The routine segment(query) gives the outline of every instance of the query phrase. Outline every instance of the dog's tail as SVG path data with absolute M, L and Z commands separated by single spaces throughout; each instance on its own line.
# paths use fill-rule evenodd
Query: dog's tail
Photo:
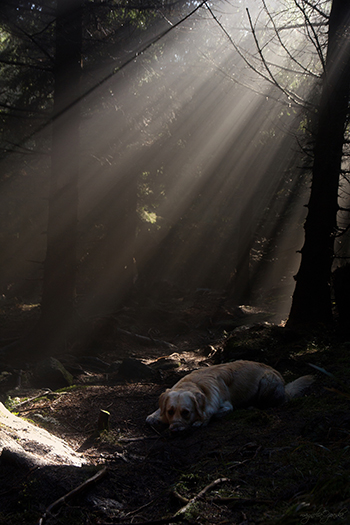
M 312 385 L 315 379 L 313 375 L 307 375 L 299 378 L 289 383 L 285 386 L 285 392 L 288 400 L 299 396 L 302 395 L 303 391 Z

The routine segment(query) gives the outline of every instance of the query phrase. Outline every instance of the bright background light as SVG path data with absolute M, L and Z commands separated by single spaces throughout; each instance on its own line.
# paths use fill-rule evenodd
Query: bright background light
M 110 60 L 105 56 L 92 67 L 88 60 L 84 64 L 82 90 L 90 92 L 81 102 L 81 141 L 79 270 L 78 293 L 84 294 L 84 311 L 87 315 L 101 308 L 113 310 L 116 298 L 125 292 L 130 279 L 150 286 L 164 278 L 186 288 L 223 288 L 233 281 L 232 293 L 239 303 L 246 300 L 268 304 L 276 310 L 280 319 L 287 315 L 303 236 L 302 228 L 309 189 L 309 178 L 305 168 L 308 153 L 300 148 L 308 146 L 310 123 L 303 105 L 310 107 L 317 101 L 319 80 L 322 70 L 320 55 L 323 50 L 326 28 L 320 27 L 318 40 L 306 27 L 304 15 L 294 2 L 266 2 L 250 0 L 208 3 L 116 73 L 111 75 L 119 50 L 109 49 Z M 7 159 L 5 167 L 11 175 L 3 182 L 1 197 L 8 218 L 12 206 L 22 206 L 22 223 L 16 225 L 3 260 L 2 290 L 5 295 L 14 286 L 18 295 L 26 277 L 40 277 L 40 265 L 28 261 L 42 261 L 45 255 L 45 237 L 37 234 L 45 229 L 47 184 L 50 169 L 48 157 L 40 156 L 35 164 L 23 154 L 16 166 Z M 169 13 L 163 19 L 158 34 L 177 22 L 178 15 Z M 252 293 L 238 289 L 249 269 Z M 308 16 L 314 21 L 320 20 L 305 4 Z M 37 291 L 39 281 L 31 281 L 30 293 Z

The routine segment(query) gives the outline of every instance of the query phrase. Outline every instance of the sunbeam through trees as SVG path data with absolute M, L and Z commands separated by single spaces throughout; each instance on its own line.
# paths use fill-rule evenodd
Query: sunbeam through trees
M 163 280 L 187 289 L 207 288 L 222 290 L 239 305 L 265 303 L 270 296 L 280 320 L 287 318 L 296 274 L 297 284 L 291 319 L 308 322 L 331 320 L 330 280 L 337 211 L 337 179 L 347 168 L 341 165 L 347 109 L 345 93 L 339 133 L 333 132 L 328 113 L 323 117 L 324 98 L 335 102 L 340 97 L 324 94 L 330 84 L 330 62 L 336 72 L 345 71 L 337 80 L 346 93 L 348 83 L 346 58 L 337 61 L 331 56 L 332 42 L 338 32 L 337 21 L 327 29 L 332 2 L 256 1 L 235 4 L 215 2 L 162 4 L 155 3 L 61 2 L 5 2 L 1 15 L 2 217 L 1 289 L 4 297 L 41 297 L 42 327 L 66 340 L 70 324 L 77 329 L 76 309 L 85 320 L 92 314 L 114 312 L 134 289 L 143 294 Z M 310 181 L 314 188 L 318 180 L 311 168 L 319 161 L 324 171 L 322 181 L 332 180 L 326 162 L 317 160 L 320 150 L 328 160 L 336 147 L 337 151 L 332 198 L 326 188 L 323 202 L 319 194 L 310 199 L 302 266 L 297 274 Z M 323 258 L 328 258 L 313 291 L 305 292 Z M 327 288 L 327 314 L 322 314 L 319 293 Z M 308 237 L 314 199 L 320 211 Z M 302 279 L 307 250 L 311 242 L 315 247 Z M 335 45 L 346 51 L 347 30 Z M 318 147 L 319 130 L 329 133 Z M 347 257 L 342 238 L 342 261 Z M 325 226 L 327 209 L 332 217 Z M 339 115 L 333 105 L 329 114 Z

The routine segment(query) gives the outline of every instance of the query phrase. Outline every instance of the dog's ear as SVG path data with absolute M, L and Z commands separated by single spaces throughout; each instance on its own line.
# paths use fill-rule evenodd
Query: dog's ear
M 161 418 L 164 414 L 166 409 L 166 402 L 168 395 L 169 389 L 168 389 L 160 395 L 159 400 L 159 404 Z
M 196 392 L 195 395 L 195 400 L 196 410 L 199 416 L 202 417 L 205 408 L 206 402 L 206 396 L 201 392 Z

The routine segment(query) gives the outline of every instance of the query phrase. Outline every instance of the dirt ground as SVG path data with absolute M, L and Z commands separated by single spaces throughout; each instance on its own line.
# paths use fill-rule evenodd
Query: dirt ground
M 0 522 L 11 525 L 28 524 L 147 524 L 176 523 L 210 525 L 296 524 L 311 523 L 350 523 L 350 401 L 349 364 L 350 340 L 331 331 L 321 330 L 311 334 L 298 334 L 269 323 L 271 313 L 251 308 L 239 308 L 223 304 L 220 296 L 204 291 L 199 296 L 175 297 L 147 305 L 133 304 L 114 315 L 95 319 L 96 335 L 88 348 L 70 348 L 78 362 L 83 356 L 96 357 L 109 364 L 115 363 L 115 371 L 106 373 L 84 368 L 76 373 L 73 387 L 40 396 L 41 392 L 30 387 L 30 380 L 18 390 L 11 392 L 8 402 L 15 412 L 61 437 L 87 460 L 86 467 L 55 466 L 25 469 L 17 465 L 0 465 Z M 242 358 L 266 362 L 280 371 L 288 381 L 304 374 L 315 373 L 317 380 L 305 397 L 293 401 L 282 407 L 261 411 L 257 409 L 238 410 L 220 420 L 213 420 L 208 426 L 174 436 L 166 429 L 148 427 L 144 418 L 156 408 L 159 394 L 192 368 Z M 152 379 L 122 378 L 117 370 L 124 357 L 132 357 L 159 369 Z M 1 337 L 8 340 L 18 334 L 14 306 L 1 312 L 4 320 Z M 97 433 L 97 423 L 101 409 L 109 412 L 109 430 Z M 24 310 L 23 328 L 36 317 L 35 310 Z M 101 476 L 70 497 L 69 493 L 100 472 Z M 51 504 L 68 494 L 65 499 L 48 511 Z M 324 370 L 329 374 L 310 368 L 309 362 Z M 70 354 L 61 357 L 68 361 Z

